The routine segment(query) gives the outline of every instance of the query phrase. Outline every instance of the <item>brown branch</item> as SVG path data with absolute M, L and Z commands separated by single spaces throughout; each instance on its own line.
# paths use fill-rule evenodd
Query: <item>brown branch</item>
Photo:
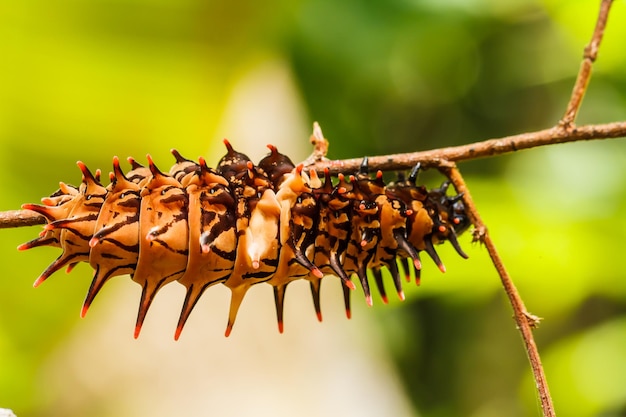
M 444 161 L 458 162 L 505 154 L 541 146 L 595 139 L 608 139 L 626 137 L 626 121 L 605 124 L 581 126 L 568 130 L 558 127 L 532 132 L 458 146 L 418 152 L 395 154 L 382 156 L 368 157 L 369 168 L 386 171 L 393 170 L 406 170 L 412 168 L 417 162 L 421 162 L 423 166 L 437 167 Z M 362 161 L 362 157 L 342 160 L 332 160 L 313 164 L 308 166 L 320 172 L 329 167 L 331 173 L 357 171 Z
M 30 226 L 46 223 L 45 217 L 34 212 L 29 210 L 12 210 L 10 211 L 0 212 L 0 229 L 5 228 L 10 228 Z
M 417 162 L 421 162 L 424 167 L 440 167 L 445 161 L 458 162 L 506 154 L 535 147 L 586 140 L 612 139 L 626 136 L 626 121 L 606 124 L 580 126 L 569 130 L 559 127 L 478 142 L 466 145 L 418 152 L 368 157 L 369 167 L 374 170 L 406 170 L 412 168 Z M 322 145 L 324 140 L 319 124 L 312 137 L 317 139 L 315 145 L 319 147 L 307 161 L 307 167 L 321 172 L 328 167 L 332 173 L 357 171 L 363 158 L 357 158 L 341 160 L 328 160 L 323 157 L 328 145 Z M 0 229 L 5 228 L 28 226 L 45 223 L 45 217 L 31 211 L 18 210 L 12 211 L 0 212 Z
M 592 66 L 597 57 L 600 44 L 603 36 L 612 2 L 612 0 L 602 0 L 598 17 L 592 37 L 589 43 L 585 48 L 577 79 L 573 88 L 570 100 L 565 113 L 558 125 L 565 129 L 571 129 L 573 126 L 580 107 L 590 79 L 592 70 Z
M 439 168 L 452 182 L 458 193 L 463 193 L 463 200 L 470 218 L 474 226 L 474 239 L 483 243 L 488 251 L 493 264 L 500 278 L 506 294 L 514 311 L 514 317 L 518 328 L 521 334 L 535 380 L 544 416 L 549 417 L 554 417 L 555 413 L 551 398 L 547 381 L 541 362 L 539 352 L 533 336 L 532 329 L 538 325 L 540 319 L 528 312 L 522 299 L 504 265 L 488 232 L 487 228 L 483 222 L 474 203 L 469 190 L 460 172 L 453 163 L 447 163 Z

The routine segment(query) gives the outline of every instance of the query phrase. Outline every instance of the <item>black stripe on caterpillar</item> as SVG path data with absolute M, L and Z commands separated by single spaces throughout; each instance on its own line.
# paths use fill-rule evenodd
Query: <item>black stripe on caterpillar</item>
M 341 279 L 347 316 L 350 317 L 350 290 L 356 288 L 350 278 L 356 274 L 364 292 L 366 304 L 373 305 L 367 271 L 371 271 L 383 301 L 388 303 L 381 270 L 388 269 L 400 299 L 404 299 L 400 268 L 408 281 L 412 270 L 419 284 L 421 264 L 419 252 L 424 250 L 444 273 L 444 267 L 433 245 L 449 240 L 458 254 L 467 259 L 456 238 L 470 225 L 460 194 L 448 197 L 449 182 L 430 191 L 416 183 L 420 165 L 416 165 L 407 178 L 400 174 L 396 183 L 385 184 L 380 170 L 372 179 L 365 157 L 359 171 L 348 177 L 340 173 L 334 184 L 327 169 L 321 179 L 314 170 L 305 173 L 302 165 L 295 166 L 290 159 L 269 144 L 270 153 L 255 166 L 245 154 L 235 151 L 228 141 L 224 140 L 228 152 L 213 170 L 202 157 L 196 164 L 172 150 L 176 162 L 167 174 L 160 171 L 148 154 L 146 167 L 129 158 L 131 170 L 124 175 L 117 157 L 113 157 L 113 168 L 107 188 L 100 183 L 100 172 L 93 173 L 81 162 L 77 163 L 83 175 L 79 188 L 61 182 L 59 190 L 42 200 L 42 205 L 25 204 L 21 207 L 39 213 L 48 221 L 39 237 L 19 246 L 19 251 L 46 245 L 62 248 L 62 254 L 34 281 L 35 288 L 65 265 L 70 270 L 79 262 L 89 262 L 95 272 L 81 311 L 83 317 L 104 284 L 113 276 L 128 275 L 143 287 L 134 334 L 137 338 L 155 294 L 166 284 L 177 281 L 188 289 L 175 333 L 177 340 L 188 317 L 205 290 L 220 282 L 232 291 L 226 334 L 230 334 L 240 305 L 248 289 L 255 284 L 266 282 L 273 286 L 279 331 L 283 332 L 283 305 L 287 285 L 296 278 L 309 280 L 317 318 L 321 321 L 320 288 L 323 276 L 334 275 Z

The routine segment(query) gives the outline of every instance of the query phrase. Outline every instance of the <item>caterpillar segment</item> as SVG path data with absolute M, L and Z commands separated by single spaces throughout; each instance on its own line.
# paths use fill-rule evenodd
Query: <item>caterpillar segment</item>
M 298 253 L 302 253 L 308 262 L 315 266 L 321 273 L 314 273 L 308 277 L 313 304 L 318 321 L 322 321 L 320 297 L 321 285 L 322 280 L 315 278 L 319 275 L 324 276 L 324 274 L 319 267 L 312 262 L 315 251 L 315 243 L 317 234 L 322 233 L 324 229 L 320 226 L 319 206 L 313 190 L 322 187 L 322 183 L 316 171 L 312 169 L 309 172 L 309 185 L 311 188 L 311 193 L 302 193 L 296 201 L 296 205 L 292 209 L 295 213 L 294 217 L 303 216 L 300 221 L 296 220 L 293 221 L 294 226 L 292 230 L 294 234 L 293 240 L 299 248 Z M 310 219 L 311 223 L 306 219 Z
M 433 240 L 439 243 L 449 240 L 456 252 L 467 260 L 468 256 L 461 248 L 457 238 L 457 234 L 463 233 L 470 225 L 469 217 L 466 213 L 465 207 L 462 201 L 463 195 L 462 193 L 452 196 L 447 196 L 447 191 L 450 185 L 450 181 L 445 181 L 440 187 L 434 189 L 429 192 L 429 198 L 435 205 L 439 214 L 437 218 L 439 221 L 433 229 Z
M 353 186 L 345 180 L 343 173 L 338 175 L 339 182 L 334 186 L 328 170 L 324 170 L 325 179 L 323 185 L 318 189 L 313 190 L 318 199 L 319 207 L 319 230 L 315 240 L 314 262 L 325 274 L 338 276 L 341 280 L 346 314 L 346 318 L 351 318 L 350 291 L 356 288 L 343 268 L 343 264 L 351 233 L 352 225 L 351 201 L 346 196 L 346 194 Z M 314 304 L 319 303 L 319 290 L 312 287 Z M 316 311 L 319 319 L 321 316 L 320 312 Z
M 132 276 L 133 280 L 142 286 L 142 291 L 134 335 L 137 339 L 148 310 L 158 290 L 168 283 L 179 279 L 184 273 L 186 268 L 188 255 L 188 199 L 184 189 L 176 179 L 160 172 L 148 154 L 149 169 L 152 175 L 147 179 L 140 193 L 141 199 L 139 221 L 139 255 L 135 272 Z
M 90 306 L 103 285 L 112 277 L 128 274 L 132 276 L 136 269 L 139 252 L 139 225 L 141 198 L 140 194 L 141 188 L 139 184 L 129 181 L 121 169 L 118 157 L 113 157 L 113 171 L 110 175 L 110 184 L 107 188 L 107 195 L 101 208 L 89 245 L 91 249 L 90 253 L 89 262 L 95 272 L 81 311 L 81 317 L 85 317 Z
M 223 283 L 231 276 L 235 263 L 237 240 L 235 211 L 236 203 L 229 189 L 226 179 L 207 166 L 206 161 L 201 157 L 199 164 L 192 173 L 182 181 L 188 194 L 189 202 L 188 220 L 189 224 L 189 253 L 185 273 L 178 281 L 186 287 L 187 291 L 175 333 L 174 337 L 177 341 L 191 312 L 206 289 L 218 283 Z
M 428 205 L 429 194 L 425 187 L 416 184 L 421 164 L 417 163 L 406 179 L 400 174 L 397 182 L 389 184 L 386 188 L 386 193 L 390 198 L 404 203 L 406 210 L 406 231 L 405 236 L 398 236 L 398 242 L 400 246 L 399 255 L 407 281 L 410 281 L 410 275 L 413 270 L 417 286 L 421 281 L 421 262 L 419 256 L 419 251 L 426 251 L 435 262 L 441 271 L 445 273 L 445 268 L 439 259 L 438 255 L 427 247 L 426 241 L 433 228 L 434 223 L 430 213 L 425 205 Z M 414 259 L 413 265 L 408 261 L 407 255 Z M 416 256 L 410 254 L 413 249 L 417 251 Z M 406 240 L 407 244 L 402 240 Z
M 41 205 L 25 204 L 23 208 L 39 212 L 48 222 L 38 237 L 19 246 L 20 251 L 40 246 L 60 247 L 63 253 L 34 281 L 36 286 L 67 264 L 69 269 L 78 262 L 88 262 L 95 271 L 81 311 L 83 317 L 105 283 L 114 276 L 128 275 L 142 287 L 134 334 L 137 338 L 156 293 L 166 284 L 176 281 L 187 288 L 174 337 L 177 341 L 191 313 L 206 289 L 216 284 L 223 284 L 232 291 L 225 336 L 231 333 L 240 306 L 250 286 L 265 282 L 273 287 L 279 332 L 283 332 L 284 301 L 288 284 L 297 279 L 309 280 L 314 307 L 318 320 L 322 320 L 320 293 L 323 276 L 332 275 L 340 278 L 347 318 L 351 317 L 350 291 L 356 288 L 351 278 L 357 276 L 368 306 L 373 304 L 369 281 L 372 276 L 384 303 L 388 302 L 383 276 L 383 270 L 389 271 L 398 297 L 403 300 L 402 275 L 409 280 L 413 272 L 419 285 L 421 265 L 419 252 L 426 251 L 441 271 L 446 271 L 434 246 L 449 240 L 460 256 L 467 258 L 456 238 L 471 225 L 460 195 L 448 196 L 449 182 L 430 191 L 416 183 L 420 165 L 416 165 L 407 178 L 400 174 L 396 182 L 386 184 L 380 171 L 371 176 L 366 157 L 357 172 L 351 175 L 338 174 L 335 181 L 326 169 L 321 179 L 315 171 L 305 172 L 303 165 L 297 165 L 270 144 L 270 153 L 256 165 L 224 139 L 226 153 L 213 170 L 202 157 L 196 163 L 172 149 L 175 162 L 167 174 L 159 170 L 149 154 L 147 167 L 128 157 L 131 170 L 124 175 L 118 158 L 114 157 L 110 183 L 106 188 L 99 182 L 99 170 L 93 175 L 81 161 L 82 182 L 78 188 L 61 183 L 58 191 L 43 199 Z
M 284 301 L 287 285 L 294 280 L 303 278 L 318 282 L 323 277 L 322 271 L 308 259 L 306 252 L 313 243 L 316 230 L 315 218 L 317 213 L 315 201 L 308 177 L 303 171 L 303 165 L 294 166 L 293 162 L 286 156 L 278 152 L 276 146 L 268 145 L 271 153 L 259 162 L 259 166 L 266 174 L 276 191 L 276 198 L 280 207 L 279 232 L 280 255 L 275 273 L 268 283 L 273 286 L 276 311 L 279 332 L 283 333 L 283 313 Z
M 225 284 L 231 291 L 231 300 L 226 331 L 224 335 L 229 336 L 235 321 L 238 310 L 245 295 L 251 286 L 258 283 L 268 281 L 274 273 L 278 264 L 279 249 L 278 238 L 278 225 L 280 214 L 280 208 L 270 181 L 261 169 L 255 166 L 244 154 L 236 152 L 229 143 L 225 141 L 228 152 L 218 164 L 218 172 L 230 179 L 231 189 L 236 200 L 236 230 L 238 238 L 234 270 Z

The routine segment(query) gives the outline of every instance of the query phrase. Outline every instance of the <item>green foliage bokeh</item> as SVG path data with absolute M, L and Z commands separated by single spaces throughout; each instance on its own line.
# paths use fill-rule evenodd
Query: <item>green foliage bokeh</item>
M 221 153 L 220 138 L 226 134 L 237 147 L 237 138 L 224 131 L 228 110 L 242 80 L 264 62 L 277 62 L 289 73 L 302 114 L 299 137 L 285 138 L 306 156 L 311 122 L 318 120 L 330 142 L 332 159 L 440 148 L 549 127 L 559 120 L 569 97 L 583 51 L 594 26 L 599 2 L 545 0 L 395 1 L 318 0 L 247 2 L 184 0 L 66 0 L 53 3 L 33 0 L 5 2 L 0 19 L 0 188 L 0 210 L 11 210 L 50 194 L 60 181 L 77 182 L 79 175 L 74 162 L 79 159 L 106 172 L 113 154 L 140 156 L 150 152 L 157 161 L 169 161 L 168 150 L 174 146 L 187 156 L 203 155 L 215 162 Z M 460 165 L 474 198 L 530 311 L 546 319 L 535 333 L 559 414 L 564 415 L 617 417 L 626 413 L 626 272 L 620 259 L 626 236 L 626 141 L 616 140 L 554 146 Z M 407 285 L 407 301 L 358 313 L 372 315 L 416 416 L 507 416 L 540 415 L 532 379 L 507 301 L 485 251 L 465 236 L 461 240 L 471 259 L 464 262 L 448 246 L 440 249 L 448 271 L 443 277 L 426 259 L 422 286 Z M 91 275 L 85 267 L 66 277 L 54 277 L 35 292 L 29 284 L 59 252 L 41 249 L 16 254 L 15 246 L 36 236 L 34 229 L 1 230 L 0 249 L 0 407 L 13 407 L 20 416 L 69 416 L 66 410 L 47 409 L 46 396 L 34 388 L 42 365 L 76 326 L 90 326 L 89 320 L 78 322 L 75 315 L 87 284 L 73 275 Z M 601 123 L 626 119 L 626 56 L 622 51 L 626 28 L 625 2 L 616 2 L 578 123 Z M 294 123 L 287 113 L 275 115 L 275 120 Z M 433 185 L 442 179 L 429 173 L 423 179 Z M 254 143 L 253 152 L 262 153 L 264 143 Z M 94 408 L 90 415 L 110 415 Z

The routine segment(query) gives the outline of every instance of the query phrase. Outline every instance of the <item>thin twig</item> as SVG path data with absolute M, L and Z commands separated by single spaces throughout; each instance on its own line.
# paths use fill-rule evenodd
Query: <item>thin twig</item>
M 555 413 L 546 377 L 541 362 L 539 353 L 531 330 L 538 325 L 540 319 L 527 311 L 523 301 L 503 263 L 473 201 L 469 190 L 460 172 L 453 163 L 448 163 L 439 168 L 452 182 L 458 193 L 463 193 L 463 200 L 474 227 L 474 239 L 483 243 L 488 251 L 493 264 L 497 271 L 514 312 L 514 317 L 524 343 L 536 384 L 544 417 L 554 417 Z
M 444 161 L 458 162 L 505 154 L 541 146 L 595 139 L 610 139 L 622 137 L 626 137 L 626 121 L 612 123 L 582 126 L 567 130 L 557 127 L 539 131 L 521 134 L 458 146 L 418 152 L 395 154 L 382 156 L 368 157 L 369 168 L 383 171 L 411 169 L 418 161 L 425 167 L 437 167 Z M 362 161 L 362 157 L 342 160 L 331 160 L 307 166 L 321 172 L 328 167 L 332 173 L 357 171 Z
M 592 66 L 597 57 L 600 44 L 603 36 L 612 2 L 612 0 L 602 0 L 598 17 L 592 37 L 589 43 L 585 48 L 577 79 L 572 91 L 571 97 L 564 115 L 559 124 L 561 128 L 569 130 L 573 127 L 591 76 Z

